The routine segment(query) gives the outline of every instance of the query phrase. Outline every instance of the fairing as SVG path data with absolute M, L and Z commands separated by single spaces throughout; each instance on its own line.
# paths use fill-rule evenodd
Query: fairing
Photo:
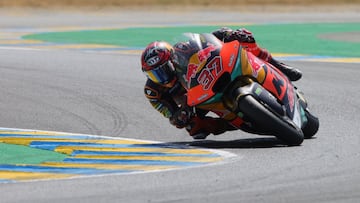
M 188 53 L 184 54 L 183 52 L 175 50 L 175 55 L 178 61 L 177 73 L 182 84 L 188 92 L 188 105 L 195 106 L 209 100 L 217 94 L 214 90 L 214 86 L 217 80 L 225 73 L 231 73 L 233 71 L 239 49 L 239 43 L 237 42 L 225 44 L 219 40 L 212 34 L 196 34 L 190 33 L 186 34 L 188 42 L 193 47 L 194 53 L 189 55 Z
M 224 92 L 228 87 L 236 83 L 239 78 L 249 78 L 259 84 L 276 98 L 277 102 L 284 105 L 286 109 L 287 116 L 293 120 L 300 128 L 304 120 L 301 117 L 302 107 L 298 104 L 295 89 L 292 84 L 284 74 L 270 64 L 263 61 L 241 47 L 238 41 L 224 43 L 219 40 L 212 34 L 201 34 L 187 33 L 185 42 L 191 45 L 192 53 L 179 51 L 175 49 L 176 69 L 178 78 L 183 86 L 187 91 L 187 105 L 214 111 L 221 117 L 235 117 L 239 113 L 231 112 L 223 103 L 223 96 Z M 257 94 L 256 90 L 249 94 Z

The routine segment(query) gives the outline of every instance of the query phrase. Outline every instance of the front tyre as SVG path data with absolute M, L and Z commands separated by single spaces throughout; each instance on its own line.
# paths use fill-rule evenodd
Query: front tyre
M 269 131 L 279 139 L 291 146 L 296 146 L 301 144 L 304 139 L 304 135 L 301 129 L 294 125 L 291 121 L 287 121 L 285 118 L 279 117 L 273 113 L 269 110 L 252 96 L 248 95 L 238 100 L 240 101 L 238 103 L 239 110 L 243 113 L 253 122 L 258 126 L 268 131 Z

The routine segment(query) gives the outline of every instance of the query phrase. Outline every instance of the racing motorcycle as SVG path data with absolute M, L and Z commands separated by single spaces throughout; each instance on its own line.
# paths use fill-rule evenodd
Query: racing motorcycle
M 175 50 L 175 57 L 178 65 L 176 69 L 177 75 L 182 85 L 187 91 L 187 95 L 186 102 L 188 107 L 209 111 L 226 120 L 233 126 L 239 129 L 244 125 L 251 129 L 255 129 L 256 134 L 276 136 L 280 140 L 291 146 L 299 145 L 303 142 L 304 138 L 310 138 L 315 135 L 319 127 L 319 119 L 310 112 L 308 105 L 303 93 L 291 83 L 289 79 L 281 72 L 270 64 L 256 57 L 251 53 L 242 48 L 238 41 L 224 43 L 211 34 L 207 34 L 187 33 L 185 43 L 189 44 L 192 48 L 187 52 Z

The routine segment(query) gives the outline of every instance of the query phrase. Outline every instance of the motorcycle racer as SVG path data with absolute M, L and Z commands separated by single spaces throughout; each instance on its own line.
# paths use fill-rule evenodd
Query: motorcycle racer
M 204 139 L 210 134 L 217 135 L 228 131 L 237 129 L 226 120 L 219 118 L 215 118 L 205 115 L 209 112 L 199 109 L 195 109 L 195 112 L 187 108 L 186 101 L 186 89 L 177 81 L 175 69 L 177 61 L 174 51 L 180 51 L 183 53 L 193 54 L 197 50 L 192 50 L 192 47 L 187 43 L 178 43 L 173 46 L 166 42 L 162 41 L 156 41 L 151 43 L 146 47 L 141 56 L 141 60 L 142 70 L 148 78 L 145 85 L 144 90 L 145 95 L 153 107 L 158 111 L 166 118 L 168 118 L 171 124 L 178 128 L 185 128 L 194 139 Z M 268 51 L 258 46 L 251 32 L 243 28 L 234 31 L 226 27 L 211 32 L 214 36 L 226 43 L 231 41 L 238 40 L 245 49 L 261 59 L 268 62 L 273 65 L 285 74 L 292 82 L 300 79 L 302 75 L 300 71 L 294 68 L 288 66 L 274 59 Z M 253 132 L 257 130 L 253 130 L 244 124 L 241 129 L 248 132 Z

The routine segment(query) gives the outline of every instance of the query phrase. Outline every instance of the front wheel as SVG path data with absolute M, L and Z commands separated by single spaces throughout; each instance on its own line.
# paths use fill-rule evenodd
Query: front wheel
M 268 131 L 272 132 L 273 135 L 287 144 L 291 146 L 296 146 L 301 144 L 304 139 L 304 135 L 301 129 L 299 128 L 291 122 L 273 113 L 258 101 L 251 95 L 247 95 L 239 100 L 238 104 L 239 110 L 243 113 L 253 122 L 258 126 Z

